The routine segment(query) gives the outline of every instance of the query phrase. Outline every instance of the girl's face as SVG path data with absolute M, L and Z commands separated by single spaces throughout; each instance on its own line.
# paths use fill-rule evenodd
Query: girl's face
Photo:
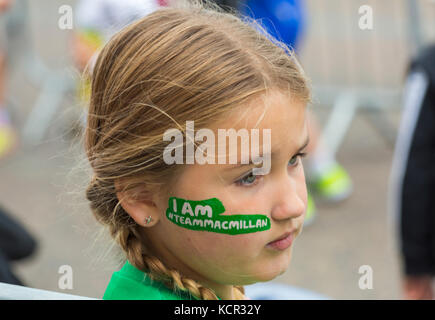
M 268 174 L 255 176 L 249 173 L 255 165 L 213 164 L 201 164 L 186 165 L 177 182 L 172 186 L 173 194 L 166 196 L 156 203 L 161 215 L 158 223 L 146 231 L 147 236 L 164 261 L 168 262 L 185 274 L 223 285 L 244 285 L 270 280 L 285 272 L 289 265 L 293 245 L 283 250 L 271 248 L 267 244 L 281 237 L 284 233 L 291 231 L 294 238 L 301 232 L 307 203 L 307 193 L 301 157 L 308 140 L 305 105 L 275 91 L 270 93 L 262 99 L 257 99 L 246 108 L 235 111 L 234 115 L 210 127 L 215 132 L 217 152 L 217 129 L 247 129 L 249 133 L 254 127 L 260 130 L 260 156 L 262 143 L 263 129 L 271 129 L 271 166 Z M 168 220 L 165 215 L 169 196 L 173 196 L 189 200 L 203 200 L 217 197 L 225 207 L 225 214 L 263 214 L 270 218 L 271 226 L 269 230 L 237 235 L 233 235 L 204 231 L 196 231 L 183 228 Z M 267 106 L 267 110 L 259 124 L 256 124 Z M 227 154 L 231 152 L 227 141 Z M 238 163 L 242 159 L 238 153 Z M 242 116 L 243 120 L 235 123 Z

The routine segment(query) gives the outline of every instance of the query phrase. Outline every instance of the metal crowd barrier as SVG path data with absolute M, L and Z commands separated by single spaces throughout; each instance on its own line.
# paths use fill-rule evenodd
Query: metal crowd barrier
M 51 291 L 32 288 L 21 286 L 8 284 L 0 282 L 0 300 L 98 300 L 98 299 L 80 296 L 61 293 Z
M 307 33 L 300 56 L 304 67 L 313 82 L 313 94 L 315 104 L 333 107 L 325 124 L 323 134 L 332 153 L 336 153 L 346 135 L 357 112 L 364 109 L 380 134 L 393 147 L 397 131 L 386 113 L 389 108 L 400 108 L 402 88 L 409 59 L 435 34 L 435 2 L 428 0 L 411 0 L 383 1 L 367 0 L 363 2 L 355 0 L 335 0 L 325 1 L 307 0 L 308 18 Z M 359 20 L 362 14 L 358 9 L 363 5 L 371 6 L 373 15 L 373 29 L 363 30 L 359 28 Z
M 271 282 L 269 283 L 259 283 L 247 286 L 245 286 L 245 292 L 248 297 L 253 300 L 329 300 L 329 297 L 304 289 L 283 284 Z M 0 283 L 0 300 L 100 300 L 98 299 L 61 293 L 8 284 Z
M 31 27 L 29 24 L 29 0 L 15 0 L 11 9 L 7 13 L 5 17 L 6 21 L 6 26 L 8 58 L 9 68 L 13 69 L 18 68 L 22 68 L 24 76 L 38 89 L 38 95 L 31 109 L 30 114 L 26 117 L 22 132 L 23 137 L 25 142 L 32 145 L 40 142 L 44 137 L 52 119 L 61 106 L 62 100 L 67 92 L 73 90 L 75 84 L 71 76 L 63 70 L 54 70 L 46 65 L 34 48 L 31 33 Z M 13 105 L 14 109 L 19 108 L 18 104 L 14 98 L 8 97 L 9 103 Z M 12 110 L 16 114 L 16 110 Z

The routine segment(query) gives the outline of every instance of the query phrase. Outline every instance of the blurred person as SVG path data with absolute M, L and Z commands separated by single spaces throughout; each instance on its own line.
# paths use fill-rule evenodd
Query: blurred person
M 17 285 L 24 285 L 22 281 L 12 272 L 11 262 L 21 261 L 23 259 L 33 255 L 37 247 L 37 243 L 34 237 L 16 220 L 0 206 L 0 282 Z
M 308 199 L 308 207 L 305 221 L 305 225 L 309 225 L 313 220 L 315 216 L 316 208 L 312 194 L 326 201 L 334 203 L 339 202 L 349 197 L 353 190 L 352 182 L 346 170 L 338 163 L 333 154 L 328 150 L 327 143 L 322 136 L 318 122 L 313 112 L 309 112 L 309 118 L 310 144 L 307 149 L 308 156 L 306 160 L 306 176 L 309 190 Z M 304 0 L 240 0 L 231 2 L 237 2 L 238 9 L 242 14 L 259 20 L 269 33 L 275 38 L 285 43 L 298 53 L 305 31 L 307 16 Z M 228 1 L 216 1 L 219 2 L 226 2 Z
M 90 92 L 90 82 L 88 76 L 92 70 L 94 63 L 99 51 L 102 47 L 111 37 L 115 33 L 132 22 L 152 12 L 161 6 L 165 6 L 167 1 L 163 0 L 79 0 L 75 10 L 75 15 L 76 26 L 72 41 L 72 47 L 74 63 L 81 73 L 85 72 L 79 82 L 77 88 L 78 99 L 82 102 L 83 106 L 87 106 Z M 86 111 L 82 119 L 84 123 L 86 120 Z
M 435 251 L 435 111 L 435 44 L 424 49 L 416 58 L 411 61 L 404 90 L 404 99 L 402 115 L 392 164 L 390 192 L 390 208 L 396 223 L 402 266 L 402 281 L 404 297 L 408 299 L 434 299 Z
M 11 263 L 29 257 L 34 253 L 36 246 L 36 241 L 33 237 L 17 220 L 13 219 L 10 213 L 0 206 L 0 282 L 23 286 L 23 282 L 16 276 L 12 270 Z M 5 13 L 13 4 L 13 0 L 0 0 L 0 160 L 4 158 L 8 155 L 16 148 L 18 136 L 12 124 L 5 102 L 5 89 L 7 40 L 5 22 Z
M 98 50 L 117 32 L 130 23 L 154 11 L 164 2 L 156 0 L 123 0 L 122 2 L 117 0 L 79 0 L 75 12 L 76 30 L 73 41 L 75 61 L 80 70 L 84 70 L 85 67 Z
M 5 12 L 10 8 L 13 3 L 13 0 L 0 0 L 0 159 L 5 157 L 13 152 L 17 145 L 17 138 L 18 136 L 11 121 L 10 116 L 5 103 L 5 88 L 6 66 L 6 49 L 7 41 L 5 21 Z

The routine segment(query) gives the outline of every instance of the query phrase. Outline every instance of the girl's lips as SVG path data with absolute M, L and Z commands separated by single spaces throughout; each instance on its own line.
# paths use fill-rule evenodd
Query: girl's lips
M 291 246 L 292 243 L 294 238 L 294 232 L 290 232 L 292 233 L 288 233 L 286 237 L 278 240 L 276 240 L 267 244 L 266 246 L 273 249 L 280 250 L 284 250 Z

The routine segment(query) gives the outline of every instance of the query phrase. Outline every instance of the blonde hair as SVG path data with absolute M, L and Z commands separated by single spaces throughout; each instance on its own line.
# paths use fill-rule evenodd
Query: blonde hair
M 124 190 L 136 195 L 135 191 L 142 190 L 165 193 L 183 166 L 167 166 L 163 160 L 163 150 L 167 144 L 162 139 L 163 133 L 174 125 L 185 133 L 185 121 L 194 119 L 196 127 L 205 126 L 271 88 L 280 89 L 303 101 L 310 101 L 310 91 L 307 80 L 293 52 L 283 44 L 271 38 L 255 21 L 229 13 L 208 2 L 191 0 L 186 6 L 162 8 L 123 29 L 106 44 L 99 55 L 92 76 L 92 89 L 85 137 L 85 151 L 94 173 L 86 192 L 93 213 L 99 222 L 107 226 L 112 236 L 126 253 L 127 260 L 137 268 L 147 273 L 151 279 L 161 281 L 172 290 L 187 291 L 199 299 L 218 299 L 213 290 L 165 266 L 160 259 L 148 253 L 146 244 L 141 240 L 139 232 L 140 227 L 123 209 L 116 194 L 115 181 L 121 179 L 127 180 Z M 244 286 L 235 286 L 235 299 L 244 299 Z

